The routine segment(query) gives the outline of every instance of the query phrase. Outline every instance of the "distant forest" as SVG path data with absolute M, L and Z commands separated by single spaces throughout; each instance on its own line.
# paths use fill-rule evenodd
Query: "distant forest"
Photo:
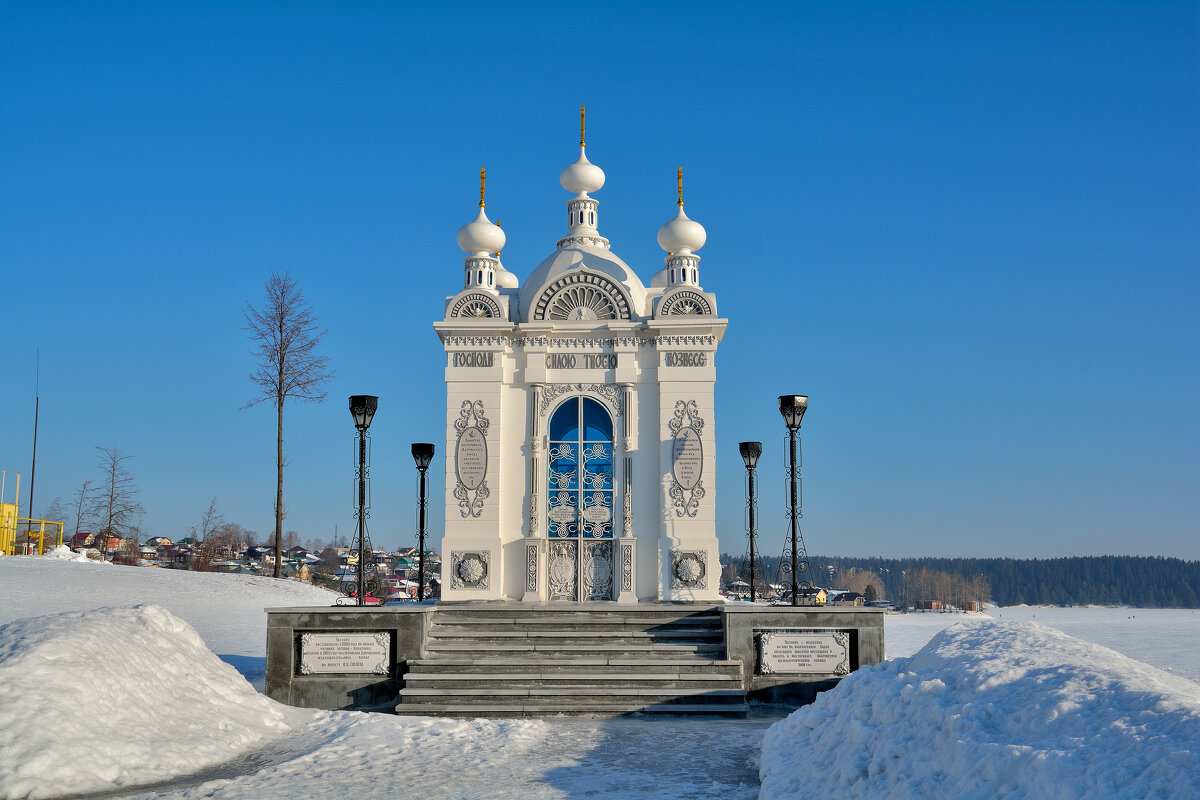
M 810 557 L 814 581 L 825 588 L 847 588 L 830 586 L 831 572 L 859 570 L 875 573 L 883 581 L 885 599 L 908 604 L 927 598 L 915 597 L 905 574 L 918 570 L 930 570 L 947 573 L 970 582 L 980 576 L 990 588 L 989 604 L 998 605 L 1122 605 L 1152 608 L 1200 608 L 1200 561 L 1186 561 L 1176 558 L 1132 556 L 1105 556 L 1044 559 L 978 558 L 853 558 L 817 555 Z M 779 569 L 779 556 L 760 556 L 760 576 L 770 582 L 788 582 Z M 722 554 L 721 562 L 744 579 L 748 572 L 745 555 Z

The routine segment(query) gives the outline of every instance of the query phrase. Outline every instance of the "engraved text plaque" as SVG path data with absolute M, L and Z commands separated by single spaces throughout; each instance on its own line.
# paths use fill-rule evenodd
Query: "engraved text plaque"
M 300 675 L 321 674 L 389 674 L 390 633 L 303 633 L 300 637 L 300 656 L 299 671 Z

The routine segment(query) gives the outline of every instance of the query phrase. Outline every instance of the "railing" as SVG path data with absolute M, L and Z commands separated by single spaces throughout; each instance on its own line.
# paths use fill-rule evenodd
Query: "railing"
M 48 535 L 53 547 L 62 546 L 64 523 L 39 519 L 27 518 L 5 515 L 0 521 L 0 552 L 4 555 L 41 555 L 45 553 Z

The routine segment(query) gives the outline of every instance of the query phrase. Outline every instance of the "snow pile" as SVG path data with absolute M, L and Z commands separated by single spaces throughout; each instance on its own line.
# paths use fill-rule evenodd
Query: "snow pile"
M 0 797 L 48 797 L 106 790 L 175 777 L 230 760 L 286 734 L 295 723 L 304 724 L 313 714 L 281 706 L 260 695 L 233 669 L 208 650 L 194 629 L 161 607 L 146 605 L 30 618 L 0 626 L 0 774 Z
M 938 634 L 915 656 L 862 669 L 767 731 L 762 747 L 760 800 L 806 797 L 1104 797 L 1109 798 L 1200 797 L 1200 686 L 1104 648 L 1028 621 L 956 625 Z
M 45 553 L 43 557 L 58 560 L 79 562 L 86 563 L 92 563 L 92 560 L 87 558 L 85 554 L 73 551 L 71 548 L 64 545 L 60 545 Z M 107 564 L 110 562 L 97 560 L 94 563 L 100 563 Z

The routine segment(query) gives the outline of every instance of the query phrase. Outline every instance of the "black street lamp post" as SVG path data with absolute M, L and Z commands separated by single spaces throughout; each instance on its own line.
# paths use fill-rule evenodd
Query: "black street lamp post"
M 358 435 L 358 463 L 357 467 L 358 489 L 358 506 L 356 514 L 358 522 L 358 539 L 357 592 L 358 600 L 357 605 L 361 606 L 365 604 L 365 563 L 366 559 L 365 546 L 367 479 L 366 450 L 366 437 L 378 404 L 378 396 L 355 395 L 349 397 L 349 408 L 354 420 Z
M 749 574 L 750 582 L 750 602 L 756 602 L 756 526 L 757 498 L 755 480 L 755 468 L 762 451 L 761 442 L 739 442 L 739 451 L 747 469 L 748 482 L 747 493 L 749 550 L 750 566 Z
M 797 441 L 802 419 L 807 409 L 808 396 L 803 395 L 779 396 L 779 409 L 789 433 L 790 445 L 789 475 L 790 491 L 790 512 L 791 578 L 792 606 L 799 605 L 798 557 L 800 540 L 799 527 L 800 504 L 798 487 L 799 473 L 797 462 Z M 808 569 L 806 551 L 803 566 Z
M 433 443 L 413 443 L 411 447 L 412 453 L 416 467 L 419 473 L 418 528 L 418 601 L 424 601 L 425 579 L 425 549 L 427 499 L 426 492 L 426 472 L 431 463 L 435 450 Z

